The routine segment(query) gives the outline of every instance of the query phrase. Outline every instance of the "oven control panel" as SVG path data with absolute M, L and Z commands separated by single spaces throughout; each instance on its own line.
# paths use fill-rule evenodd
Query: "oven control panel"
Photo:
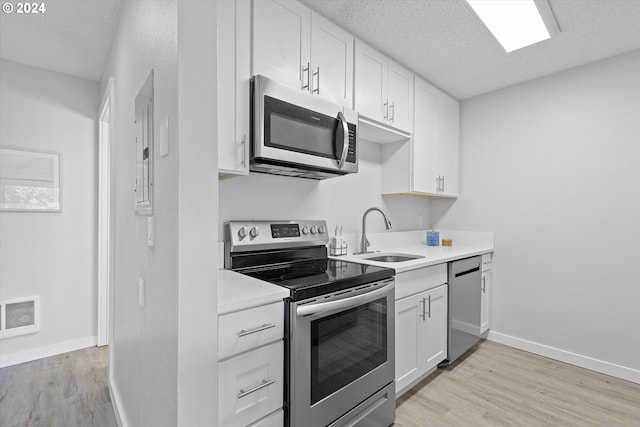
M 225 249 L 231 252 L 240 252 L 270 249 L 282 249 L 294 247 L 327 245 L 329 239 L 325 220 L 300 220 L 298 221 L 229 221 L 225 227 Z

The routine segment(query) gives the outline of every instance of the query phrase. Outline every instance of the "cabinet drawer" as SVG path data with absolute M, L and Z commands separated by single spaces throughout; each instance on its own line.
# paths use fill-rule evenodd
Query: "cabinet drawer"
M 284 415 L 283 410 L 278 410 L 280 411 L 275 412 L 260 420 L 254 423 L 249 425 L 248 427 L 282 427 L 284 424 Z
M 283 367 L 284 345 L 282 341 L 265 346 L 218 363 L 219 387 L 219 426 L 246 426 L 282 408 L 283 400 Z M 268 422 L 264 426 L 271 426 Z
M 221 360 L 254 348 L 283 338 L 284 310 L 284 302 L 270 304 L 219 316 L 219 360 Z
M 408 296 L 428 290 L 447 283 L 447 263 L 436 265 L 400 273 L 396 275 L 395 284 L 395 301 Z

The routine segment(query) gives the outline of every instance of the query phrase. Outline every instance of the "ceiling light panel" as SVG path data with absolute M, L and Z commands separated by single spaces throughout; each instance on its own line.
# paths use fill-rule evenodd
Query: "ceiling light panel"
M 533 0 L 466 0 L 475 12 L 507 52 L 510 52 L 541 41 L 550 38 L 550 34 Z

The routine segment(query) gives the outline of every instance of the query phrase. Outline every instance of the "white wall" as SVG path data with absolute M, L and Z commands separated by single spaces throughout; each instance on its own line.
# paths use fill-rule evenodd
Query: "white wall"
M 640 166 L 640 50 L 464 101 L 461 112 L 461 192 L 459 202 L 434 201 L 432 213 L 436 227 L 495 231 L 493 329 L 496 339 L 562 356 L 557 350 L 576 353 L 575 357 L 565 352 L 564 357 L 640 381 L 640 341 L 638 337 L 640 290 Z
M 342 225 L 344 234 L 361 233 L 362 214 L 370 207 L 377 206 L 386 211 L 390 218 L 394 231 L 425 228 L 431 223 L 428 199 L 402 196 L 381 196 L 382 169 L 381 164 L 381 146 L 364 140 L 359 140 L 359 173 L 319 181 L 254 173 L 248 176 L 229 178 L 220 182 L 220 205 L 219 209 L 220 229 L 220 239 L 224 236 L 222 227 L 225 221 L 243 219 L 326 219 L 331 233 L 337 225 Z M 385 230 L 383 220 L 379 213 L 373 212 L 367 218 L 367 231 L 380 232 Z M 423 216 L 423 227 L 418 224 L 418 215 Z
M 97 180 L 97 113 L 99 105 L 98 83 L 4 60 L 0 60 L 0 143 L 4 146 L 61 153 L 61 213 L 0 212 L 0 300 L 28 296 L 40 296 L 41 330 L 33 334 L 3 339 L 0 343 L 0 365 L 15 363 L 95 345 L 97 329 L 96 254 L 96 217 L 97 201 L 95 191 Z
M 114 77 L 115 97 L 114 119 L 115 123 L 114 141 L 115 243 L 115 273 L 113 295 L 113 339 L 111 343 L 110 377 L 116 408 L 126 426 L 175 426 L 177 422 L 178 330 L 178 161 L 177 142 L 178 128 L 177 3 L 173 1 L 137 1 L 125 2 L 102 81 L 103 91 L 109 77 Z M 135 148 L 134 103 L 137 94 L 152 68 L 154 72 L 154 132 L 156 143 L 154 147 L 154 203 L 155 245 L 151 249 L 147 244 L 147 217 L 135 215 Z M 160 124 L 167 116 L 169 120 L 169 156 L 159 156 Z M 145 280 L 145 307 L 138 305 L 138 278 Z

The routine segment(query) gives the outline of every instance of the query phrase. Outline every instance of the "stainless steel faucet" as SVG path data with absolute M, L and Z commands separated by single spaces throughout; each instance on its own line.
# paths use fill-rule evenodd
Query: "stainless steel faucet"
M 381 208 L 373 207 L 366 210 L 363 215 L 362 222 L 362 235 L 360 247 L 360 252 L 355 253 L 355 255 L 363 254 L 372 253 L 371 251 L 367 251 L 367 247 L 371 245 L 366 237 L 366 218 L 368 213 L 372 211 L 376 211 L 380 212 L 383 216 L 386 230 L 392 229 L 391 223 L 387 215 Z

